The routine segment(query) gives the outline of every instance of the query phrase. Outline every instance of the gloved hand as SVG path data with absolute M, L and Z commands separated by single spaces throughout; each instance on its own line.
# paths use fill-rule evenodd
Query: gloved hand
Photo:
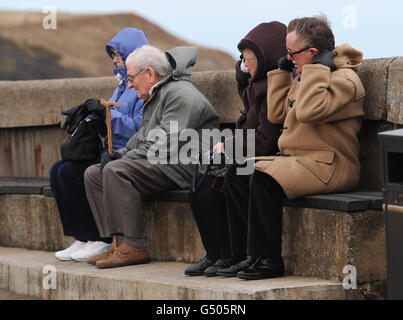
M 93 117 L 90 119 L 92 120 L 87 123 L 90 125 L 91 129 L 98 133 L 100 136 L 105 137 L 107 134 L 107 127 L 105 123 L 105 121 L 103 121 L 98 117 Z
M 331 72 L 332 71 L 336 70 L 336 67 L 333 61 L 334 57 L 337 56 L 337 52 L 333 51 L 323 50 L 321 51 L 313 57 L 312 64 L 321 64 L 326 66 L 330 68 Z
M 103 154 L 101 158 L 100 164 L 100 168 L 101 174 L 103 170 L 105 166 L 105 165 L 111 161 L 122 158 L 122 154 L 118 152 L 115 151 L 110 154 L 108 152 Z
M 74 132 L 81 120 L 85 119 L 88 115 L 87 107 L 86 107 L 85 103 L 84 103 L 67 110 L 62 111 L 61 114 L 67 116 L 65 121 L 62 127 L 63 130 L 67 128 L 67 132 L 70 134 Z
M 294 67 L 294 63 L 292 61 L 288 60 L 288 55 L 281 57 L 278 61 L 278 65 L 279 69 L 289 72 L 292 72 Z
M 245 65 L 245 60 L 243 59 L 242 58 L 240 66 L 240 70 L 245 73 L 249 73 L 250 72 L 249 68 Z
M 86 100 L 85 104 L 87 107 L 88 112 L 93 114 L 97 116 L 104 121 L 105 121 L 106 115 L 106 107 L 101 104 L 99 99 L 89 99 L 87 100 Z

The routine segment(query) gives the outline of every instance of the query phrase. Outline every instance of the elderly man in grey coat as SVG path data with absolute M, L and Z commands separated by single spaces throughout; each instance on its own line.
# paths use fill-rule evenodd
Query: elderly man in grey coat
M 151 46 L 143 46 L 132 53 L 127 59 L 128 88 L 134 87 L 139 97 L 145 101 L 141 126 L 139 130 L 128 142 L 125 148 L 111 154 L 104 154 L 101 163 L 88 168 L 85 173 L 85 186 L 88 199 L 101 236 L 106 237 L 119 235 L 119 246 L 110 248 L 102 254 L 89 258 L 88 262 L 100 268 L 109 268 L 150 262 L 146 247 L 146 226 L 144 222 L 141 201 L 141 194 L 151 194 L 162 191 L 189 188 L 195 169 L 195 162 L 185 157 L 180 148 L 184 146 L 188 154 L 194 155 L 210 147 L 199 143 L 202 139 L 185 144 L 180 137 L 187 136 L 195 137 L 189 131 L 201 136 L 203 129 L 216 129 L 219 125 L 219 119 L 215 110 L 209 102 L 191 83 L 191 71 L 198 58 L 198 50 L 194 47 L 177 47 L 165 52 Z

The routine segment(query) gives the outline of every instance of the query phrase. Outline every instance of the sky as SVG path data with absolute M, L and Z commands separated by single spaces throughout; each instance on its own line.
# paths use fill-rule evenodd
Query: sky
M 364 53 L 364 58 L 379 58 L 397 56 L 403 56 L 403 0 L 340 0 L 336 1 L 296 0 L 283 1 L 261 0 L 205 0 L 201 1 L 179 0 L 109 0 L 71 1 L 49 0 L 26 1 L 10 0 L 0 0 L 0 10 L 19 10 L 40 12 L 48 5 L 53 5 L 57 11 L 63 12 L 88 14 L 115 13 L 135 13 L 159 25 L 169 32 L 190 42 L 212 48 L 222 49 L 231 54 L 236 58 L 239 54 L 237 47 L 238 42 L 253 28 L 262 22 L 279 21 L 287 25 L 292 18 L 325 14 L 331 22 L 337 46 L 347 42 Z

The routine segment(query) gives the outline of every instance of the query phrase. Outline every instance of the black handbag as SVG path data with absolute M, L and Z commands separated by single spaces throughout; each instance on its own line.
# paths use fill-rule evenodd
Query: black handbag
M 98 133 L 97 125 L 95 120 L 89 119 L 82 119 L 79 123 L 75 130 L 70 134 L 66 138 L 62 143 L 60 148 L 61 156 L 62 160 L 67 161 L 74 161 L 78 162 L 89 161 L 94 161 L 98 160 L 103 147 L 102 146 L 102 142 Z
M 215 153 L 211 152 L 209 157 L 210 163 L 206 164 L 201 163 L 198 166 L 196 173 L 192 182 L 192 191 L 195 192 L 200 189 L 201 185 L 203 184 L 206 177 L 209 176 L 213 177 L 212 182 L 210 187 L 216 191 L 223 192 L 223 186 L 224 178 L 227 168 L 230 164 L 225 163 L 226 156 L 225 153 Z

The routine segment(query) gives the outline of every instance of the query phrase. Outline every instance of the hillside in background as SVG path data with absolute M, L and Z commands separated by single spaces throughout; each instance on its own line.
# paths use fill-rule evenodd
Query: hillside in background
M 20 80 L 77 77 L 109 76 L 112 74 L 113 66 L 110 59 L 105 50 L 105 45 L 117 32 L 126 27 L 136 27 L 141 29 L 146 33 L 149 43 L 164 50 L 181 45 L 193 45 L 199 47 L 199 59 L 193 70 L 197 71 L 233 69 L 235 61 L 231 55 L 222 51 L 208 48 L 187 42 L 165 31 L 155 24 L 134 14 L 88 15 L 77 15 L 62 13 L 57 13 L 57 30 L 47 30 L 42 27 L 42 21 L 46 14 L 27 12 L 0 12 L 0 80 Z
M 42 49 L 33 47 L 20 47 L 14 42 L 0 37 L 0 71 L 0 80 L 19 80 L 42 79 L 76 77 L 81 77 L 86 76 L 81 73 L 72 69 L 66 68 L 59 64 L 59 57 Z

